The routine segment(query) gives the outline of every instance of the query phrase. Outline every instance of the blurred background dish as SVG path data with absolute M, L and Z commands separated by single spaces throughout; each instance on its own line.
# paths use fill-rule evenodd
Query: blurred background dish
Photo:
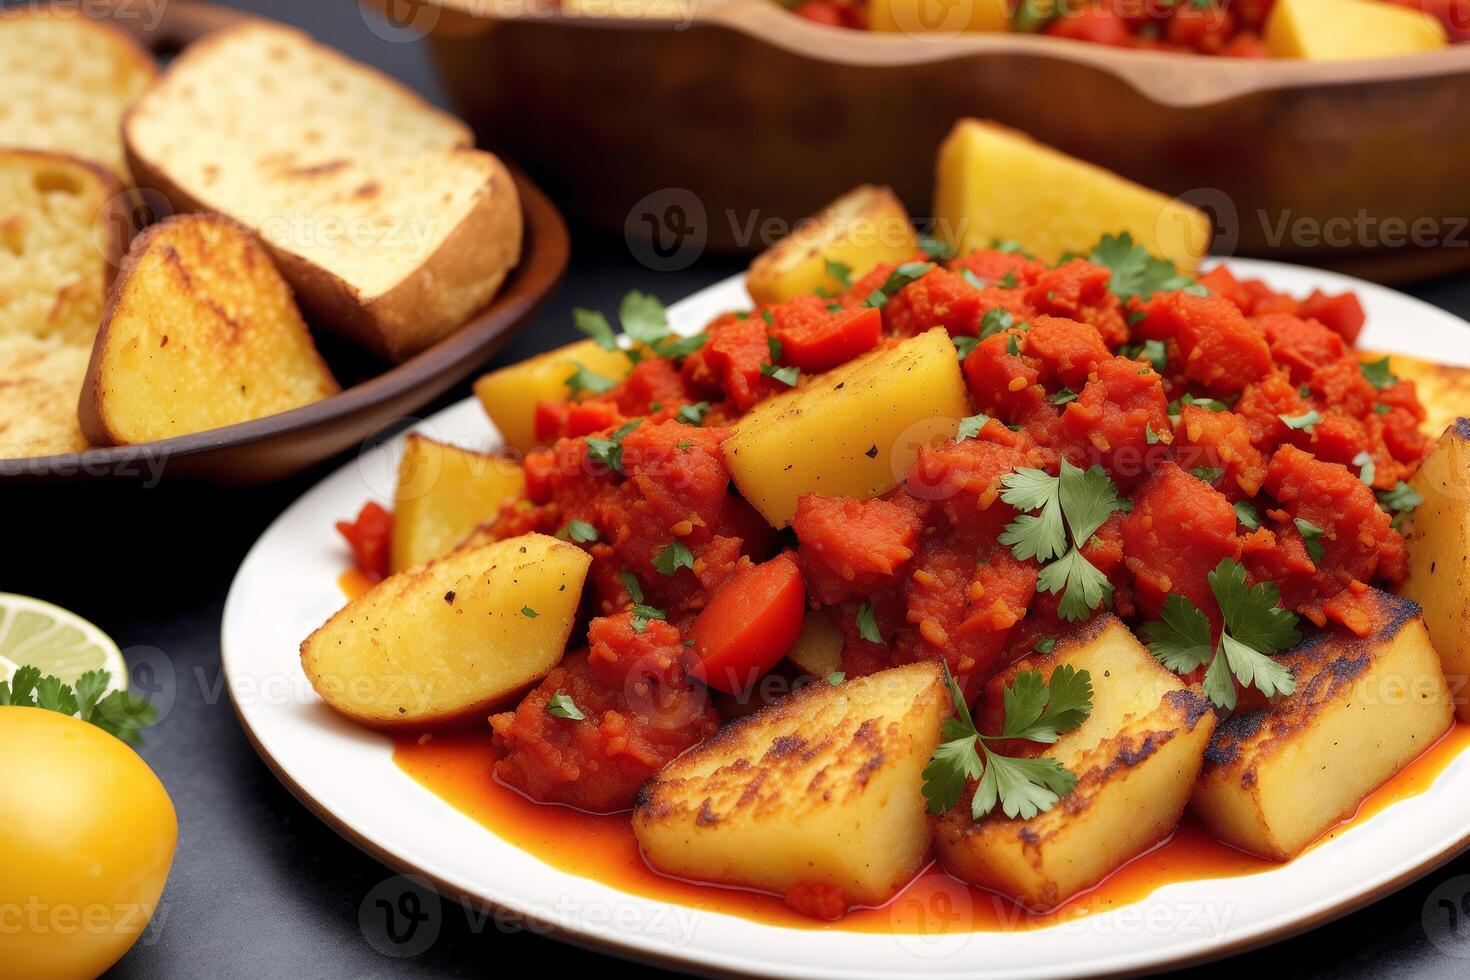
M 1041 141 L 1214 212 L 1217 254 L 1257 255 L 1329 267 L 1390 282 L 1422 278 L 1470 266 L 1470 188 L 1458 175 L 1470 146 L 1470 48 L 1462 45 L 1400 57 L 1343 61 L 1218 58 L 1081 43 L 1058 37 L 1009 33 L 884 33 L 836 29 L 795 16 L 771 0 L 649 0 L 645 4 L 580 3 L 566 7 L 462 0 L 426 0 L 428 36 L 455 107 L 471 124 L 536 173 L 568 211 L 606 228 L 652 239 L 664 254 L 691 242 L 717 250 L 758 251 L 829 198 L 832 188 L 878 180 L 890 184 L 915 215 L 927 215 L 933 192 L 933 152 L 957 117 L 979 116 L 1023 129 Z M 609 16 L 641 6 L 647 17 Z

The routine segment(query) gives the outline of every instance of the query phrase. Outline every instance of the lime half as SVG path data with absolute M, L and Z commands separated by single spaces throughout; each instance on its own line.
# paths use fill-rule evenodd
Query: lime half
M 35 666 L 43 675 L 52 675 L 72 686 L 82 674 L 92 670 L 104 670 L 110 672 L 108 690 L 125 690 L 129 681 L 126 663 L 117 645 L 95 625 L 67 610 L 35 598 L 0 592 L 0 680 L 8 680 L 21 666 Z

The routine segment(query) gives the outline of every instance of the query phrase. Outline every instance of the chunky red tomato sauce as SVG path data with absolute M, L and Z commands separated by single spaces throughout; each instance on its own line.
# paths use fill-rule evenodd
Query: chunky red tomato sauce
M 896 267 L 880 266 L 837 297 L 806 297 L 710 323 L 702 347 L 677 359 L 646 355 L 615 388 L 574 403 L 540 405 L 537 431 L 547 445 L 526 456 L 526 494 L 487 525 L 495 536 L 562 532 L 589 551 L 587 648 L 570 656 L 514 709 L 492 718 L 500 779 L 535 799 L 599 811 L 624 810 L 662 765 L 760 700 L 747 692 L 789 652 L 808 609 L 826 617 L 842 636 L 841 670 L 855 677 L 907 662 L 944 658 L 970 694 L 1003 667 L 1077 625 L 1063 617 L 1058 594 L 1038 589 L 1039 566 L 999 540 L 1018 512 L 1001 498 L 1001 480 L 1020 468 L 1101 467 L 1128 502 L 1086 540 L 1081 553 L 1111 584 L 1110 609 L 1135 624 L 1158 617 L 1167 595 L 1186 596 L 1220 629 L 1221 612 L 1206 575 L 1227 557 L 1242 564 L 1251 582 L 1277 582 L 1284 604 L 1316 624 L 1367 630 L 1366 586 L 1404 576 L 1404 541 L 1374 491 L 1390 491 L 1412 473 L 1428 448 L 1414 386 L 1360 360 L 1352 347 L 1365 317 L 1353 295 L 1289 297 L 1218 267 L 1186 288 L 1119 298 L 1111 269 L 1078 258 L 1053 267 L 1011 252 L 987 250 L 934 266 L 873 307 Z M 973 409 L 972 431 L 922 447 L 901 484 L 877 499 L 803 495 L 789 531 L 776 532 L 735 492 L 721 451 L 730 422 L 787 387 L 773 363 L 815 372 L 937 326 L 954 336 Z M 365 569 L 378 572 L 386 517 L 373 512 L 346 530 Z M 556 695 L 569 695 L 581 718 L 552 710 Z
M 1270 56 L 1262 37 L 1275 0 L 1079 0 L 1070 4 L 1043 0 L 1020 0 L 1012 5 L 1012 31 L 1036 33 L 1120 47 L 1251 58 Z M 791 8 L 798 16 L 824 25 L 862 29 L 869 28 L 868 0 L 801 0 Z M 1461 0 L 1383 0 L 1431 15 L 1443 24 L 1452 43 L 1470 41 L 1470 8 Z

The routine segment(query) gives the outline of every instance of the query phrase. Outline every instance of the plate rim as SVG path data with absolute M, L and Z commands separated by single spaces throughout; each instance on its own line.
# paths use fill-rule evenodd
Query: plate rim
M 380 844 L 318 799 L 269 752 L 240 705 L 230 665 L 228 628 L 233 621 L 232 610 L 238 603 L 241 574 L 273 529 L 287 518 L 298 502 L 316 490 L 315 485 L 282 511 L 247 552 L 228 592 L 221 623 L 221 665 L 230 702 L 247 740 L 271 772 L 304 807 L 343 838 L 390 869 L 428 881 L 439 893 L 473 909 L 503 909 L 533 923 L 558 941 L 624 959 L 698 975 L 726 977 L 824 975 L 821 969 L 791 965 L 784 974 L 761 962 L 735 967 L 716 961 L 729 958 L 719 951 L 699 952 L 697 946 L 670 953 L 638 935 L 613 937 L 590 930 L 566 926 L 536 913 L 529 905 L 491 898 L 486 890 L 457 884 Z M 1459 836 L 1367 890 L 1351 894 L 1299 918 L 1230 939 L 1205 943 L 1195 950 L 1170 953 L 1149 960 L 1147 950 L 1134 956 L 1145 958 L 1120 969 L 1077 969 L 1075 965 L 1061 965 L 1072 976 L 1133 976 L 1213 962 L 1300 935 L 1377 902 L 1470 851 L 1469 822 Z M 1251 259 L 1212 259 L 1208 265 L 1224 262 L 1237 271 L 1254 276 L 1274 271 L 1313 276 L 1318 287 L 1390 292 L 1398 302 L 1470 329 L 1470 323 L 1442 308 L 1390 288 L 1334 272 L 1281 262 Z M 741 272 L 695 292 L 670 308 L 672 318 L 679 304 L 694 304 L 744 281 Z M 475 401 L 471 396 L 424 420 L 429 422 Z M 546 862 L 540 862 L 556 872 L 589 881 Z M 1056 967 L 1039 967 L 1047 975 L 1062 975 Z M 750 920 L 764 928 L 783 928 Z M 494 832 L 477 824 L 483 832 L 495 837 Z M 503 845 L 518 850 L 512 843 L 499 839 Z M 1470 367 L 1470 354 L 1460 360 Z

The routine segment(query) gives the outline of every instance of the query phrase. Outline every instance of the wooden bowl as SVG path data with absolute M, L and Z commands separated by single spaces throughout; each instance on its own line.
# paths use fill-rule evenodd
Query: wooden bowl
M 8 486 L 36 482 L 118 480 L 151 485 L 161 480 L 187 479 L 229 485 L 253 485 L 281 479 L 358 444 L 384 426 L 415 412 L 474 371 L 531 319 L 561 281 L 569 259 L 569 237 L 565 223 L 548 197 L 520 171 L 511 167 L 525 219 L 522 258 L 490 305 L 442 340 L 403 363 L 387 366 L 319 329 L 312 331 L 322 352 L 345 389 L 340 394 L 288 412 L 204 432 L 143 444 L 40 457 L 0 460 L 0 481 Z M 239 21 L 243 15 L 212 5 L 175 0 L 166 6 L 162 24 L 139 38 L 155 49 L 181 46 L 215 28 Z
M 607 19 L 527 6 L 523 0 L 414 0 L 438 6 L 429 37 L 452 96 L 463 116 L 543 180 L 564 207 L 610 229 L 663 232 L 665 252 L 680 232 L 718 250 L 760 248 L 775 232 L 860 182 L 888 182 L 919 217 L 931 207 L 935 149 L 955 119 L 967 116 L 989 117 L 1024 130 L 1043 141 L 1217 212 L 1219 253 L 1261 255 L 1398 279 L 1470 266 L 1470 184 L 1462 176 L 1470 152 L 1470 44 L 1415 56 L 1352 62 L 1255 61 L 1120 49 L 1031 34 L 966 34 L 939 39 L 832 28 L 799 19 L 770 0 L 657 0 L 668 10 L 687 3 L 686 19 Z M 1408 233 L 1420 221 L 1422 247 L 1392 247 L 1394 232 Z M 690 231 L 691 200 L 704 212 L 702 226 Z

